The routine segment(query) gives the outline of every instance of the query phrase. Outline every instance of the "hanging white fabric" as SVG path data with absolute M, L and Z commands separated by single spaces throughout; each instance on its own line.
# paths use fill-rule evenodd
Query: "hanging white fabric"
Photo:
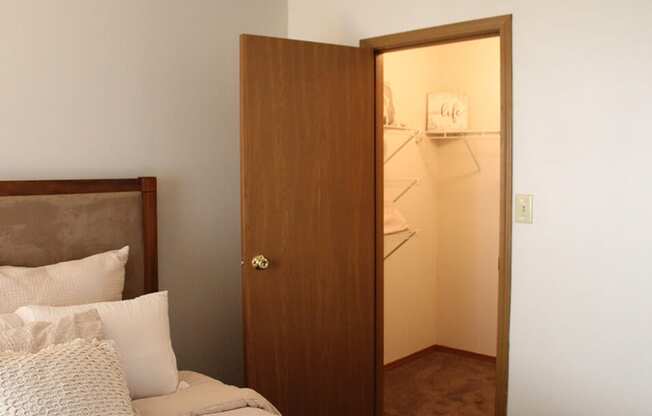
M 408 229 L 408 224 L 405 218 L 392 201 L 384 201 L 384 234 L 388 235 L 397 233 L 402 232 Z

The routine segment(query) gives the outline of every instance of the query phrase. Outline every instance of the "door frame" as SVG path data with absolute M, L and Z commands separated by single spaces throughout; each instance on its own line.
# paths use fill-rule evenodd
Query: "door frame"
M 513 180 L 512 159 L 513 131 L 512 70 L 512 15 L 500 16 L 445 25 L 360 40 L 360 46 L 373 49 L 376 63 L 375 98 L 375 123 L 376 213 L 376 348 L 376 415 L 382 416 L 383 408 L 384 324 L 383 208 L 383 67 L 382 53 L 390 51 L 497 36 L 500 38 L 501 143 L 500 194 L 500 236 L 498 265 L 499 270 L 498 317 L 497 340 L 495 416 L 507 416 L 509 340 L 511 292 L 512 216 L 512 184 Z

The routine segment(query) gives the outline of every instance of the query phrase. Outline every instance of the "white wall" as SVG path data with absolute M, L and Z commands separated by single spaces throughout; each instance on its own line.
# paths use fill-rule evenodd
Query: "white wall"
M 480 1 L 408 0 L 399 3 L 387 0 L 289 0 L 289 37 L 355 45 L 361 38 L 512 12 L 514 16 L 514 191 L 535 194 L 535 224 L 514 226 L 512 307 L 509 392 L 509 415 L 647 415 L 652 407 L 648 376 L 652 371 L 652 301 L 652 263 L 650 259 L 652 228 L 649 158 L 652 152 L 648 121 L 652 112 L 652 54 L 650 49 L 652 5 L 648 0 L 634 0 L 611 3 L 582 0 L 554 0 L 542 3 L 523 0 Z
M 241 382 L 243 372 L 240 291 L 239 246 L 238 34 L 248 32 L 284 36 L 287 28 L 287 6 L 285 0 L 110 0 L 0 0 L 0 178 L 5 179 L 130 177 L 153 174 L 159 178 L 159 215 L 160 287 L 170 290 L 173 339 L 181 367 L 207 372 L 231 382 Z

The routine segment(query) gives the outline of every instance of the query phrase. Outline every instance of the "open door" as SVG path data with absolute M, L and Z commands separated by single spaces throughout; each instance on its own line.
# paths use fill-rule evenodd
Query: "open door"
M 242 239 L 246 374 L 248 385 L 267 397 L 286 416 L 372 416 L 375 410 L 375 185 L 374 142 L 374 55 L 370 49 L 243 35 L 241 41 L 241 114 Z

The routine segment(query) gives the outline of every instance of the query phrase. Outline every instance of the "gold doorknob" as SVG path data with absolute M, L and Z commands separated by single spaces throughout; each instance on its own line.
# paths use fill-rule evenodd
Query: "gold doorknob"
M 268 259 L 264 256 L 264 255 L 261 254 L 254 256 L 251 262 L 252 266 L 257 270 L 264 270 L 268 268 L 270 263 Z

